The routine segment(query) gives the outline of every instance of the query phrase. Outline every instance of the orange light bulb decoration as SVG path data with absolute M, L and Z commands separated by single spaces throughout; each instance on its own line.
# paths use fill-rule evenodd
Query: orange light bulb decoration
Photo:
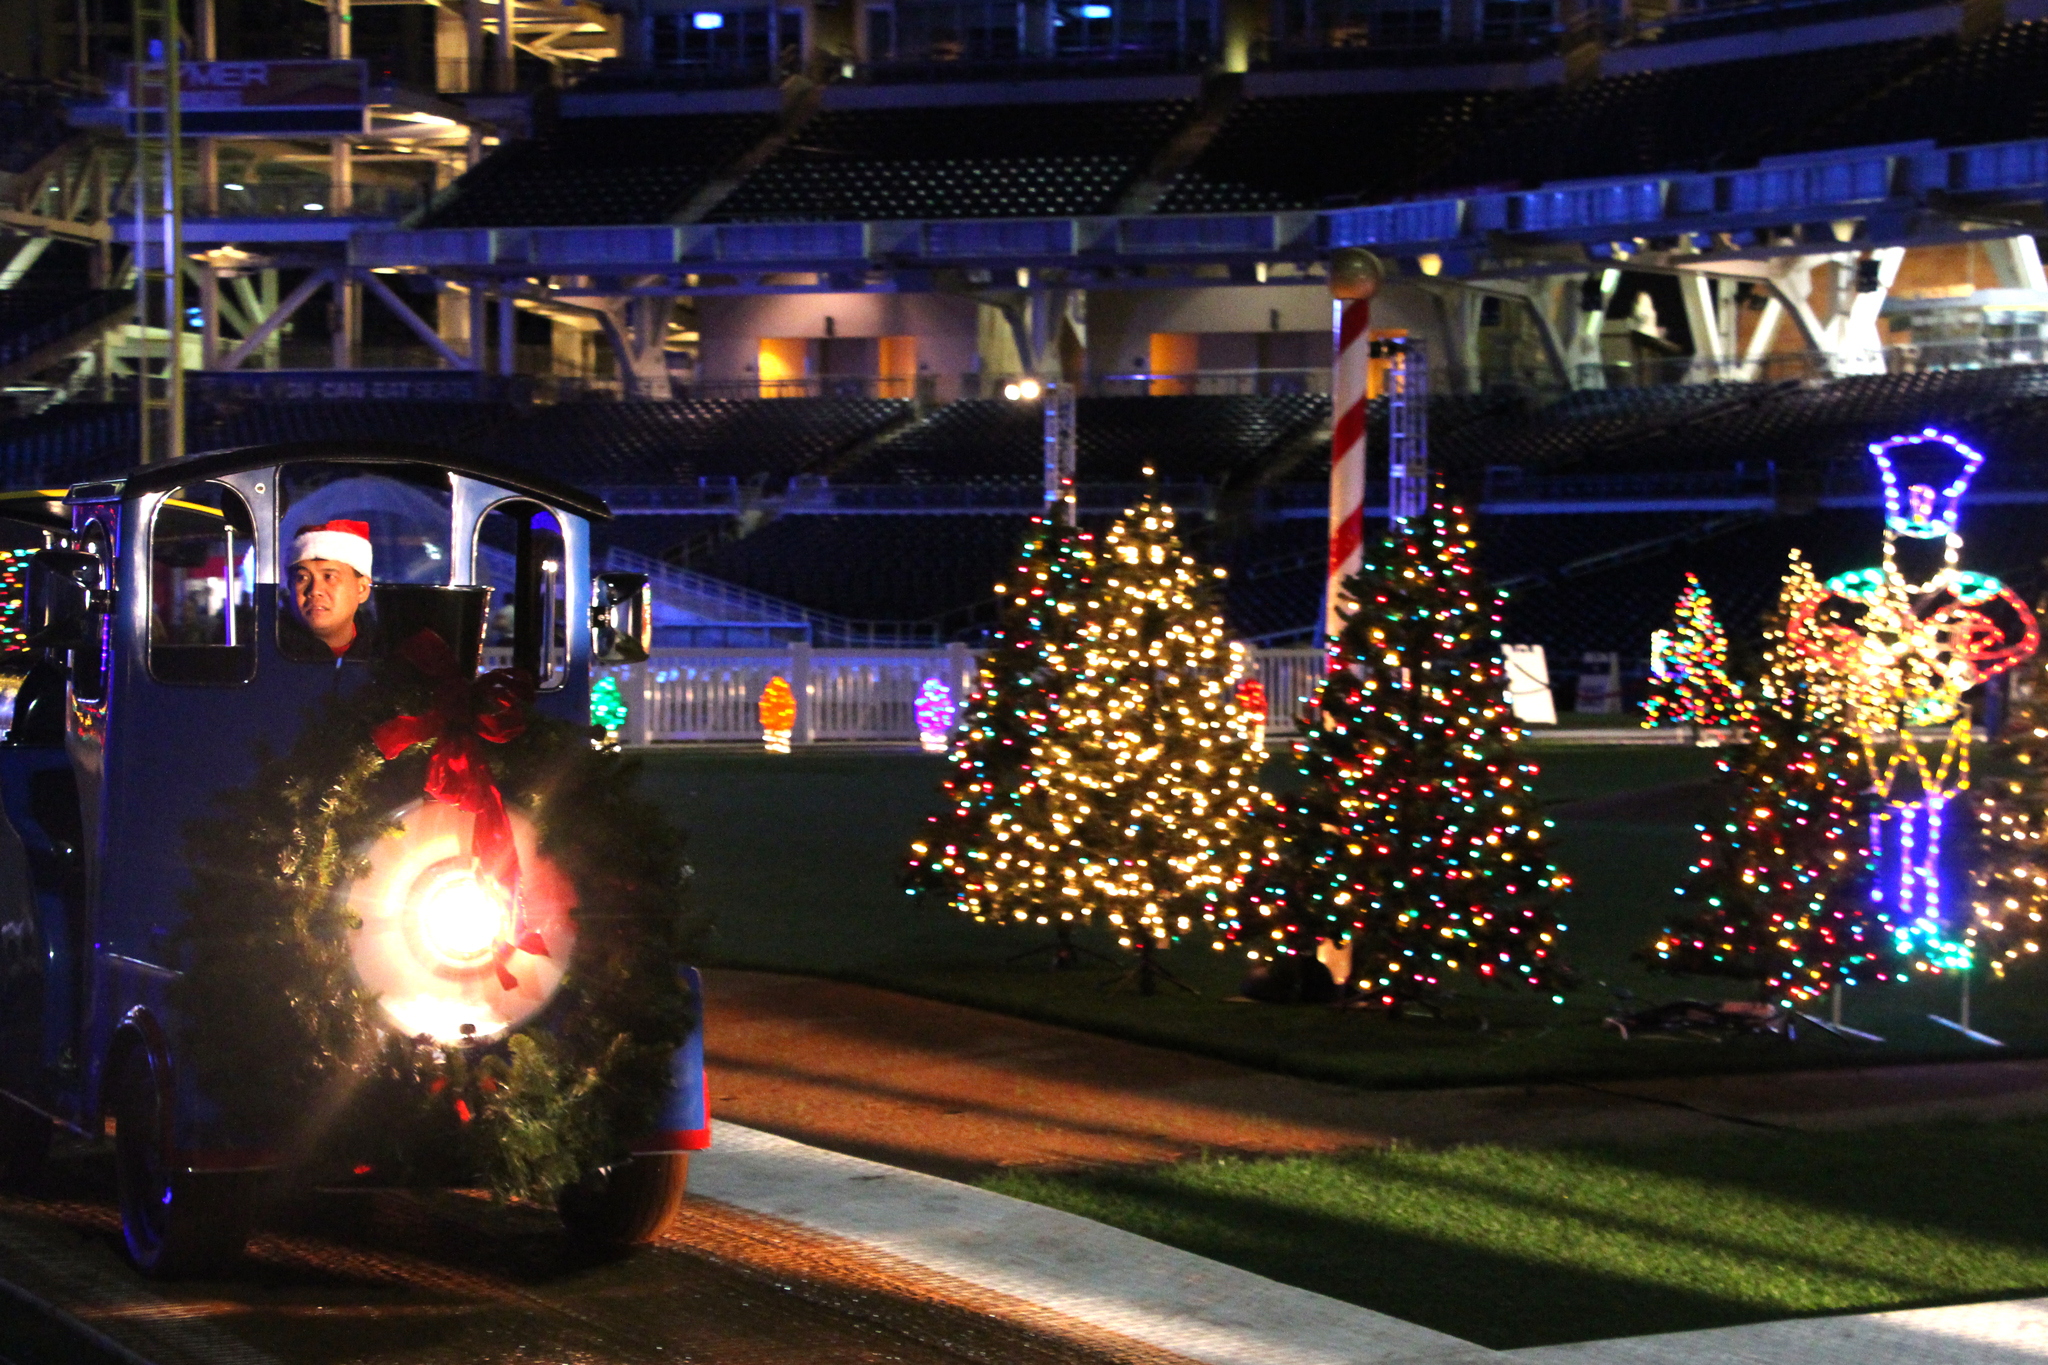
M 770 752 L 788 754 L 791 750 L 791 739 L 797 716 L 796 699 L 787 681 L 778 675 L 772 677 L 762 692 L 758 707 L 758 714 L 763 731 L 765 748 Z

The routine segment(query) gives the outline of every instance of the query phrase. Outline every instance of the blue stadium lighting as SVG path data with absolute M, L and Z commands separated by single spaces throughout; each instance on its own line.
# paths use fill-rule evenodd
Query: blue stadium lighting
M 725 15 L 720 12 L 694 12 L 691 17 L 693 29 L 705 31 L 721 29 L 725 23 Z
M 1086 4 L 1081 6 L 1079 12 L 1081 17 L 1086 20 L 1106 20 L 1112 17 L 1112 6 L 1105 4 Z

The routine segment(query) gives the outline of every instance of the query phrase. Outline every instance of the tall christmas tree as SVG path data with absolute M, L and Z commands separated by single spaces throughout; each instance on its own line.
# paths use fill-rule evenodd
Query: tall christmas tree
M 1976 855 L 1970 876 L 1972 917 L 1967 930 L 1974 956 L 1988 962 L 2000 977 L 2009 966 L 2041 958 L 2043 937 L 2048 935 L 2048 655 L 2037 654 L 2012 675 L 2009 706 L 1989 774 L 1980 780 L 1971 803 L 1976 825 Z M 2048 596 L 2035 609 L 2048 616 Z
M 1717 785 L 1726 807 L 1712 823 L 1699 826 L 1704 847 L 1677 893 L 1692 914 L 1665 929 L 1641 956 L 1656 971 L 1731 977 L 1753 982 L 1759 996 L 1788 1003 L 1810 999 L 1837 986 L 1884 978 L 1879 927 L 1870 922 L 1854 890 L 1867 869 L 1865 791 L 1868 785 L 1859 745 L 1843 724 L 1839 687 L 1815 659 L 1818 625 L 1810 618 L 1793 633 L 1793 609 L 1819 591 L 1811 569 L 1794 550 L 1776 611 L 1768 618 L 1761 694 L 1746 741 L 1719 760 Z
M 1152 989 L 1152 951 L 1217 922 L 1223 905 L 1237 895 L 1248 859 L 1242 845 L 1242 825 L 1253 808 L 1258 755 L 1235 689 L 1239 665 L 1216 597 L 1221 571 L 1202 567 L 1181 550 L 1172 511 L 1149 493 L 1104 535 L 1072 648 L 1069 681 L 1060 699 L 1059 723 L 1046 737 L 1044 839 L 1057 846 L 1058 904 L 1099 916 L 1141 959 L 1141 988 Z
M 1050 870 L 1065 854 L 1045 817 L 1046 745 L 1056 725 L 1059 699 L 1069 680 L 1076 622 L 1092 563 L 1091 540 L 1084 532 L 1045 518 L 1033 518 L 1011 573 L 996 587 L 1002 605 L 991 645 L 963 714 L 943 788 L 950 809 L 930 819 L 923 837 L 913 845 L 905 884 L 911 893 L 934 896 L 980 921 L 1072 923 L 1076 908 L 1058 901 L 1059 882 Z
M 1657 672 L 1653 675 L 1645 705 L 1645 725 L 1731 726 L 1741 724 L 1747 716 L 1740 686 L 1728 672 L 1728 640 L 1714 613 L 1711 601 L 1695 575 L 1689 572 L 1675 607 L 1673 625 Z
M 1230 938 L 1253 958 L 1311 951 L 1317 937 L 1350 940 L 1352 990 L 1395 1011 L 1413 1001 L 1438 999 L 1465 982 L 1558 991 L 1571 981 L 1558 951 L 1563 930 L 1552 908 L 1570 881 L 1548 861 L 1548 828 L 1531 790 L 1536 768 L 1518 757 L 1499 654 L 1500 626 L 1496 595 L 1480 580 L 1470 525 L 1462 510 L 1446 505 L 1439 488 L 1427 515 L 1390 532 L 1345 586 L 1348 599 L 1331 666 L 1296 749 L 1304 782 L 1259 832 L 1258 861 Z

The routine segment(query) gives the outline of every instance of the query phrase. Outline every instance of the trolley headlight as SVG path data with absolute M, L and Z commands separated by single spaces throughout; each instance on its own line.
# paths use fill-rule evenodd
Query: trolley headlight
M 443 803 L 423 802 L 399 811 L 394 832 L 366 848 L 367 869 L 342 892 L 359 923 L 349 943 L 355 972 L 364 989 L 375 995 L 391 1026 L 410 1037 L 424 1034 L 440 1044 L 488 1038 L 518 1026 L 543 1008 L 558 988 L 574 946 L 573 887 L 561 870 L 539 852 L 532 824 L 520 811 L 509 812 L 522 873 L 517 903 L 473 870 L 469 843 L 473 817 Z M 545 945 L 546 955 L 521 950 L 520 944 Z

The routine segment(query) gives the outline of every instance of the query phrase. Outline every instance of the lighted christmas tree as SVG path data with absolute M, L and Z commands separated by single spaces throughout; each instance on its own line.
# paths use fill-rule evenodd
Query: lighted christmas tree
M 1975 865 L 1970 875 L 1972 916 L 1967 930 L 1973 957 L 1987 962 L 2000 977 L 2007 968 L 2042 956 L 2041 943 L 2048 930 L 2048 656 L 2037 654 L 2013 674 L 2000 742 L 1971 802 L 1977 833 Z M 2036 613 L 2048 616 L 2048 598 L 2043 598 Z
M 1151 989 L 1152 950 L 1216 924 L 1238 892 L 1249 860 L 1240 837 L 1253 806 L 1258 755 L 1235 689 L 1242 666 L 1217 601 L 1221 571 L 1203 567 L 1182 551 L 1172 511 L 1149 493 L 1104 535 L 1074 643 L 1072 674 L 1060 701 L 1059 724 L 1048 737 L 1044 839 L 1058 847 L 1059 903 L 1100 918 L 1140 958 L 1140 988 Z
M 1312 951 L 1316 939 L 1350 940 L 1352 990 L 1397 1012 L 1414 1001 L 1437 1001 L 1465 983 L 1559 991 L 1572 980 L 1558 953 L 1563 930 L 1552 907 L 1570 881 L 1548 860 L 1548 829 L 1531 790 L 1536 768 L 1521 759 L 1505 695 L 1497 598 L 1480 577 L 1469 521 L 1437 491 L 1428 513 L 1389 533 L 1345 587 L 1348 597 L 1332 663 L 1296 751 L 1304 783 L 1260 830 L 1259 859 L 1230 938 L 1253 958 Z
M 1726 806 L 1710 823 L 1699 826 L 1703 849 L 1677 892 L 1690 915 L 1664 930 L 1642 956 L 1655 971 L 1733 977 L 1752 982 L 1760 998 L 1791 1004 L 1864 980 L 1883 979 L 1882 933 L 1864 912 L 1868 897 L 1855 894 L 1867 867 L 1865 791 L 1869 787 L 1859 744 L 1843 723 L 1840 687 L 1815 657 L 1818 625 L 1810 615 L 1795 626 L 1794 608 L 1818 589 L 1810 568 L 1794 550 L 1776 611 L 1767 619 L 1760 696 L 1746 741 L 1719 760 L 1717 784 Z
M 1652 677 L 1644 706 L 1646 727 L 1686 724 L 1703 727 L 1742 725 L 1747 714 L 1740 686 L 1728 673 L 1728 640 L 1713 611 L 1711 600 L 1694 574 L 1688 573 L 1677 603 L 1667 645 Z
M 1057 721 L 1057 705 L 1068 679 L 1076 618 L 1092 562 L 1091 537 L 1074 528 L 1035 517 L 1009 575 L 996 589 L 1002 605 L 990 646 L 960 720 L 950 755 L 952 769 L 942 786 L 950 808 L 931 819 L 922 839 L 913 845 L 906 882 L 911 893 L 932 895 L 980 921 L 1072 924 L 1080 915 L 1079 907 L 1058 900 L 1053 864 L 1065 856 L 1045 817 L 1045 744 Z

